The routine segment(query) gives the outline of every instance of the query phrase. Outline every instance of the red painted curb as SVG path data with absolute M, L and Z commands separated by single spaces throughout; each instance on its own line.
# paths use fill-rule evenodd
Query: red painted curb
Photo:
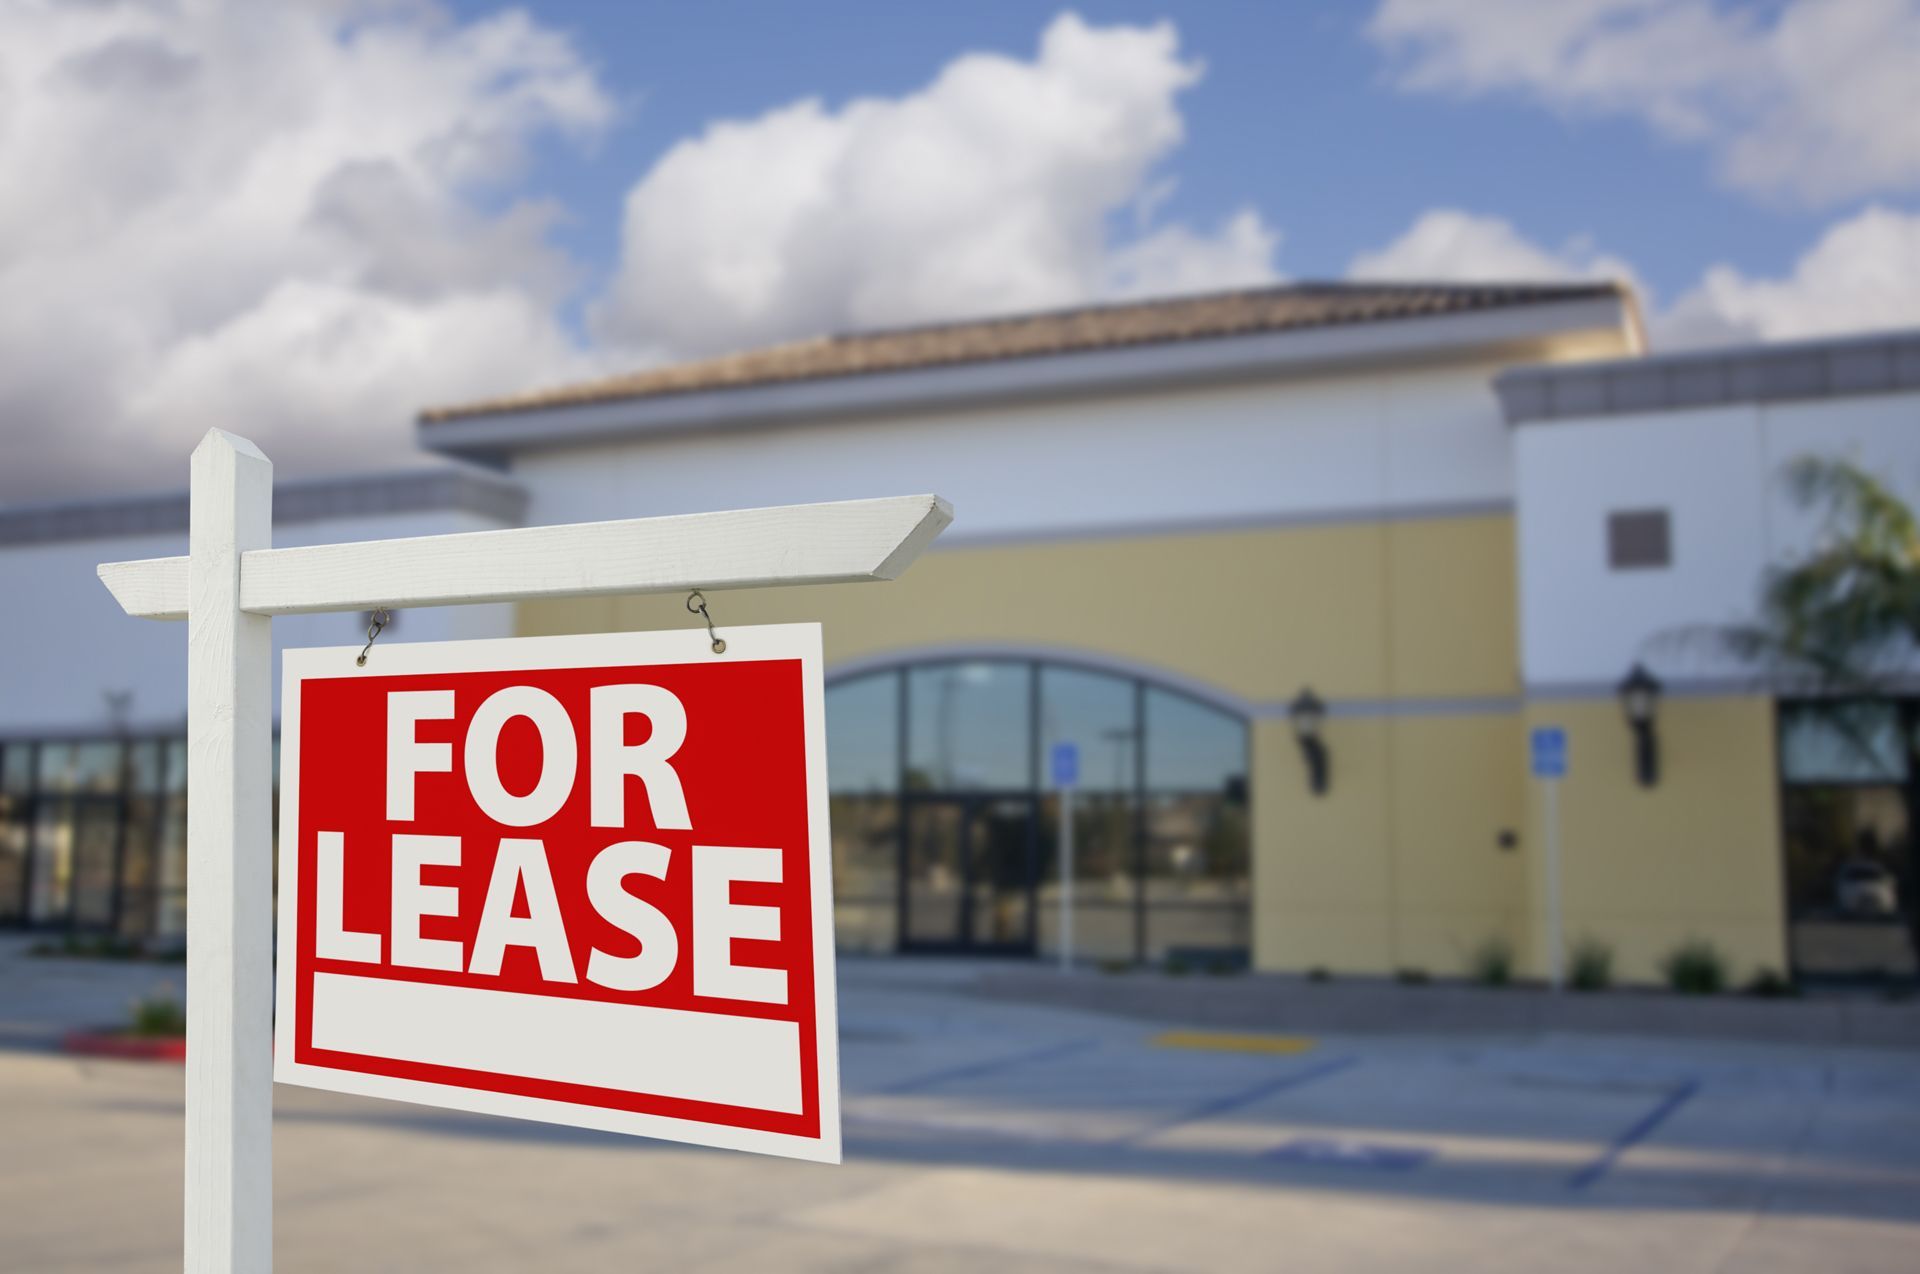
M 70 1054 L 131 1060 L 183 1062 L 186 1055 L 186 1041 L 184 1037 L 140 1037 L 117 1032 L 76 1030 L 69 1032 L 62 1039 L 62 1050 Z

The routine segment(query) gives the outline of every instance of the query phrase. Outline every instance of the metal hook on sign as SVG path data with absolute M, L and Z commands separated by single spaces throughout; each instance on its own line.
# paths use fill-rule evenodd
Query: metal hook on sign
M 705 621 L 713 653 L 722 655 L 726 649 L 726 641 L 717 635 L 703 595 L 699 590 L 693 590 L 686 599 L 686 607 L 689 613 L 698 613 Z
M 367 641 L 356 660 L 356 665 L 364 667 L 367 662 L 369 651 L 380 634 L 390 622 L 390 617 L 386 608 L 379 608 L 370 613 L 370 622 L 367 629 Z

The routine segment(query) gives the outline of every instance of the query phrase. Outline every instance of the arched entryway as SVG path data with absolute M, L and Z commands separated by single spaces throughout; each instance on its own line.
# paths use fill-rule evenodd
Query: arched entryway
M 1046 954 L 1055 950 L 1059 910 L 1058 797 L 1044 778 L 1044 759 L 1051 744 L 1073 741 L 1083 758 L 1076 798 L 1074 929 L 1076 955 L 1094 960 L 1244 962 L 1249 945 L 1248 731 L 1244 719 L 1216 703 L 1136 672 L 1060 659 L 996 655 L 913 659 L 835 677 L 827 690 L 838 939 L 845 949 L 876 951 Z

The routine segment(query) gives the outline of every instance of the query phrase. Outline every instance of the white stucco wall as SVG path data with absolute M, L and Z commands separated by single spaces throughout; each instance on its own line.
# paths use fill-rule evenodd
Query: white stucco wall
M 0 738 L 106 729 L 110 724 L 105 696 L 108 691 L 133 691 L 128 724 L 137 729 L 172 729 L 185 722 L 185 623 L 138 620 L 124 615 L 94 573 L 99 562 L 179 555 L 187 551 L 183 534 L 110 538 L 0 547 L 0 598 L 6 598 L 7 622 L 0 643 Z M 374 517 L 328 520 L 275 527 L 276 547 L 493 529 L 501 523 L 465 511 L 435 511 Z M 406 611 L 381 641 L 434 640 L 509 635 L 511 607 L 491 605 Z M 276 702 L 279 651 L 290 646 L 339 645 L 364 639 L 363 622 L 354 614 L 285 616 L 274 621 Z
M 1781 479 L 1785 466 L 1807 454 L 1839 455 L 1862 465 L 1914 502 L 1920 503 L 1920 394 L 1905 393 L 1544 421 L 1515 429 L 1523 677 L 1532 688 L 1613 682 L 1638 658 L 1670 678 L 1720 678 L 1745 674 L 1704 640 L 1681 641 L 1677 634 L 1752 619 L 1766 566 L 1805 554 L 1821 532 L 1820 516 L 1795 504 Z M 1670 510 L 1672 562 L 1668 569 L 1613 571 L 1607 564 L 1606 523 L 1610 512 L 1654 508 Z
M 1376 514 L 1384 510 L 1495 503 L 1511 499 L 1509 441 L 1491 385 L 1496 364 L 1472 363 L 1352 376 L 1301 379 L 833 424 L 722 431 L 520 455 L 511 472 L 530 492 L 529 522 L 539 524 L 934 491 L 954 502 L 957 517 L 943 544 L 985 537 L 1040 536 L 1119 528 Z

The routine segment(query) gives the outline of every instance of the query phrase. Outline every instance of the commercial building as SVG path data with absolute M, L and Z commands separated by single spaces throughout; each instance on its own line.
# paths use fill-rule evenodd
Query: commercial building
M 1643 981 L 1684 940 L 1711 941 L 1741 978 L 1763 969 L 1824 976 L 1913 973 L 1909 706 L 1880 704 L 1873 751 L 1839 745 L 1830 708 L 1789 702 L 1690 632 L 1750 616 L 1764 570 L 1810 543 L 1819 525 L 1789 501 L 1775 475 L 1803 453 L 1850 454 L 1910 494 L 1920 489 L 1920 335 L 1653 357 L 1644 354 L 1632 297 L 1613 285 L 1306 285 L 828 338 L 423 415 L 419 439 L 441 468 L 282 490 L 286 542 L 582 520 L 933 491 L 954 502 L 957 522 L 908 576 L 893 584 L 709 594 L 718 626 L 815 618 L 825 623 L 839 939 L 849 949 L 1051 954 L 1059 939 L 1059 798 L 1046 762 L 1055 744 L 1077 744 L 1074 946 L 1090 960 L 1250 962 L 1259 969 L 1454 975 L 1502 945 L 1531 973 L 1546 968 L 1547 812 L 1526 756 L 1531 726 L 1564 727 L 1571 761 L 1555 810 L 1566 939 L 1607 943 L 1619 976 Z M 118 617 L 91 564 L 182 551 L 179 500 L 0 512 L 0 585 L 55 623 L 17 629 L 0 680 L 0 917 L 22 923 L 164 929 L 177 920 L 177 836 L 166 758 L 180 731 L 181 636 Z M 401 615 L 392 639 L 658 628 L 694 622 L 678 597 L 633 597 Z M 1657 674 L 1662 692 L 1637 732 L 1623 718 L 1618 687 L 1636 664 Z M 339 615 L 276 622 L 280 642 L 340 644 L 358 628 Z M 1841 880 L 1878 870 L 1892 907 L 1853 904 Z

